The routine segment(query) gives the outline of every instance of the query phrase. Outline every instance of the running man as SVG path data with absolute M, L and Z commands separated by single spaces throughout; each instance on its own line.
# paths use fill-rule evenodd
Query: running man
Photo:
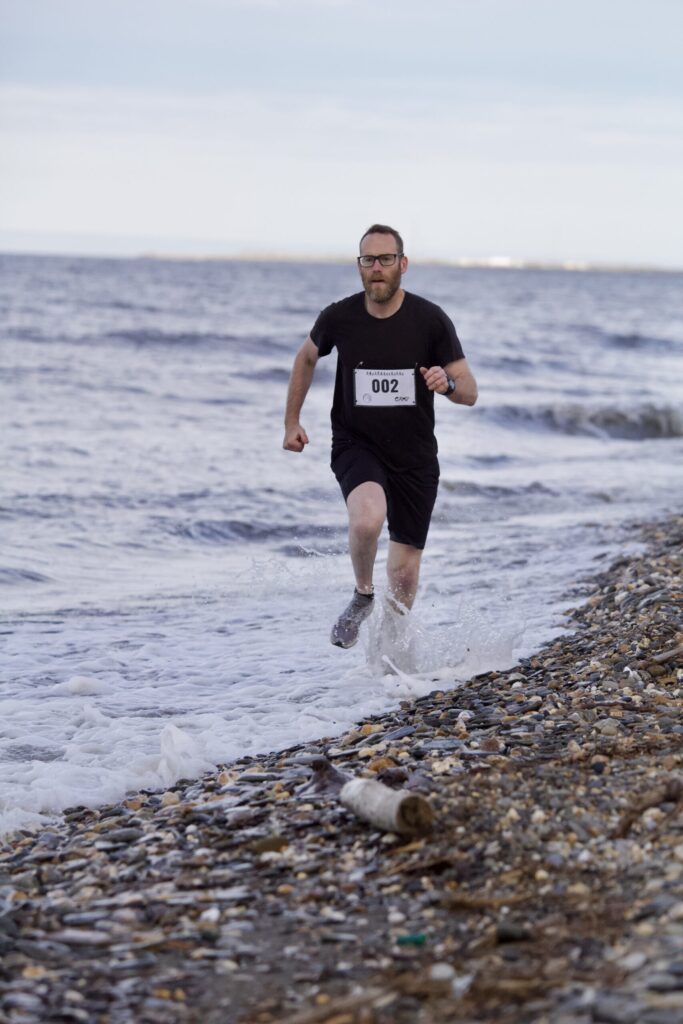
M 331 416 L 332 442 L 331 466 L 345 498 L 349 524 L 349 549 L 355 580 L 354 596 L 331 630 L 331 643 L 346 649 L 357 643 L 360 626 L 374 608 L 373 572 L 380 533 L 386 519 L 390 538 L 387 561 L 388 595 L 393 606 L 401 611 L 411 609 L 417 592 L 421 558 L 438 489 L 439 471 L 434 424 L 434 392 L 459 405 L 475 405 L 478 391 L 452 322 L 440 307 L 402 288 L 402 276 L 409 266 L 400 234 L 386 225 L 373 224 L 362 237 L 357 261 L 364 290 L 323 309 L 295 358 L 288 387 L 283 448 L 301 453 L 310 440 L 299 419 L 319 359 L 337 348 L 338 358 Z

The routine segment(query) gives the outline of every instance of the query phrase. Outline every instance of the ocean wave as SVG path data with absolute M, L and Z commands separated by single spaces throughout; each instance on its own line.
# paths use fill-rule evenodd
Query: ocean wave
M 299 558 L 315 558 L 326 557 L 330 555 L 338 555 L 343 553 L 344 548 L 338 547 L 332 547 L 321 550 L 319 547 L 305 546 L 301 544 L 285 544 L 278 549 L 280 553 L 288 557 Z
M 228 344 L 242 341 L 238 335 L 220 333 L 192 331 L 167 331 L 160 329 L 125 329 L 104 333 L 99 338 L 105 342 L 123 342 L 138 347 L 169 346 L 174 347 L 179 346 L 202 347 Z
M 286 525 L 277 525 L 254 520 L 224 519 L 204 519 L 181 522 L 158 519 L 157 526 L 161 526 L 164 531 L 178 537 L 206 543 L 224 544 L 235 541 L 260 542 L 272 539 L 282 539 L 301 540 L 305 537 L 314 534 L 320 535 L 325 530 L 316 530 L 305 528 L 298 524 Z
M 608 346 L 614 348 L 629 350 L 669 351 L 681 344 L 674 339 L 659 335 L 652 335 L 637 331 L 611 331 L 595 325 L 577 324 L 574 329 L 579 333 Z
M 37 326 L 31 326 L 15 325 L 3 331 L 2 340 L 17 341 L 41 342 L 45 340 L 43 332 Z
M 492 354 L 480 356 L 477 360 L 477 364 L 484 369 L 490 369 L 494 371 L 498 374 L 503 373 L 518 374 L 522 375 L 534 372 L 535 368 L 535 364 L 531 359 L 524 357 L 514 357 L 503 355 Z
M 488 466 L 500 466 L 512 463 L 514 460 L 512 456 L 504 454 L 498 454 L 496 455 L 471 455 L 467 456 L 467 460 L 472 463 Z
M 25 341 L 51 345 L 58 344 L 86 345 L 90 347 L 97 344 L 112 345 L 121 344 L 138 348 L 168 347 L 173 348 L 219 348 L 237 344 L 245 347 L 257 341 L 261 350 L 281 351 L 282 346 L 271 339 L 265 338 L 254 339 L 247 336 L 229 333 L 206 331 L 170 331 L 157 328 L 123 328 L 116 330 L 99 332 L 77 333 L 53 331 L 46 333 L 38 327 L 28 328 L 17 326 L 6 331 L 3 336 L 10 340 L 20 342 Z
M 0 585 L 7 585 L 11 586 L 27 582 L 34 583 L 43 583 L 48 582 L 51 578 L 35 571 L 23 569 L 0 567 Z
M 144 313 L 163 314 L 165 311 L 163 307 L 156 305 L 143 304 L 135 302 L 134 300 L 128 301 L 109 298 L 104 301 L 91 301 L 82 303 L 85 307 L 102 308 L 109 310 L 122 310 L 126 311 L 133 310 L 137 313 Z
M 497 485 L 480 484 L 473 481 L 453 480 L 444 479 L 442 475 L 441 482 L 441 487 L 457 497 L 476 498 L 480 497 L 496 499 L 515 498 L 538 494 L 553 495 L 557 493 L 539 481 L 535 481 L 528 485 L 517 487 L 512 487 Z
M 258 379 L 259 383 L 268 382 L 287 384 L 290 378 L 290 367 L 269 367 L 258 370 Z M 233 371 L 233 377 L 245 379 L 253 381 L 255 376 L 253 368 L 250 368 L 243 371 Z
M 8 504 L 0 507 L 0 519 L 11 520 L 24 518 L 57 519 L 68 516 L 75 522 L 81 513 L 94 510 L 99 515 L 103 509 L 112 510 L 120 509 L 133 510 L 178 509 L 214 496 L 208 488 L 163 494 L 144 491 L 125 493 L 109 493 L 105 491 L 82 494 L 49 491 L 36 494 L 20 493 L 8 496 Z
M 545 407 L 503 406 L 490 411 L 497 420 L 530 428 L 542 428 L 570 435 L 580 435 L 627 440 L 641 440 L 675 438 L 683 437 L 683 415 L 680 409 L 668 406 L 645 405 L 626 409 L 613 406 L 592 408 L 579 404 L 565 403 Z
M 676 343 L 673 339 L 647 335 L 636 332 L 628 332 L 626 333 L 612 333 L 607 336 L 607 340 L 614 347 L 631 350 L 644 349 L 668 350 L 675 347 Z
M 159 328 L 122 328 L 102 333 L 62 339 L 78 343 L 114 345 L 121 344 L 141 348 L 165 347 L 179 349 L 184 348 L 214 350 L 230 347 L 241 352 L 248 350 L 262 356 L 274 356 L 281 357 L 283 351 L 289 353 L 291 349 L 291 337 L 280 340 L 276 337 L 254 334 L 247 329 L 244 333 L 230 333 L 218 331 L 166 330 Z

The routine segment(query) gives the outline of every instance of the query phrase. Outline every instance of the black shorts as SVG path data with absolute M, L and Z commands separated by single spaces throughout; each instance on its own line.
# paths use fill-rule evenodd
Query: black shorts
M 390 538 L 394 541 L 422 550 L 425 545 L 438 488 L 439 468 L 436 458 L 427 465 L 400 471 L 389 471 L 377 456 L 365 448 L 351 444 L 333 448 L 331 466 L 346 501 L 352 491 L 361 484 L 370 481 L 378 483 L 384 489 L 387 502 L 387 516 Z

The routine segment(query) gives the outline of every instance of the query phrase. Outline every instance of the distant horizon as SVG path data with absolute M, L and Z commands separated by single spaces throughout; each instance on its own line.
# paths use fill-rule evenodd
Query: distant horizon
M 0 240 L 0 256 L 8 256 L 62 259 L 125 260 L 155 260 L 161 263 L 332 263 L 341 266 L 352 266 L 352 258 L 342 253 L 291 253 L 274 251 L 250 250 L 231 252 L 178 252 L 158 250 L 119 252 L 102 250 L 13 248 L 4 246 Z M 416 266 L 441 266 L 464 270 L 561 270 L 574 273 L 592 272 L 611 273 L 660 273 L 683 274 L 683 266 L 668 266 L 664 264 L 614 262 L 598 260 L 514 258 L 506 256 L 458 256 L 450 257 L 426 256 L 410 257 L 410 262 Z
M 327 263 L 350 264 L 355 255 L 341 250 L 293 248 L 289 250 L 203 239 L 137 239 L 127 236 L 84 236 L 80 234 L 24 232 L 4 232 L 0 229 L 0 254 L 7 256 L 26 256 L 91 259 L 142 259 L 196 262 Z M 471 268 L 500 270 L 533 269 L 618 272 L 683 273 L 683 265 L 623 260 L 588 259 L 572 256 L 564 259 L 524 255 L 486 254 L 448 255 L 425 252 L 413 256 L 407 245 L 409 261 L 417 266 L 452 266 L 464 269 Z

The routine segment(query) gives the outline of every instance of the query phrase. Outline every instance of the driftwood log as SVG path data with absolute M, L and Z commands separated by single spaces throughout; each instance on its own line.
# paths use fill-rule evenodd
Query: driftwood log
M 434 812 L 429 802 L 417 793 L 393 789 L 374 779 L 352 778 L 333 767 L 325 757 L 317 757 L 311 761 L 314 777 L 301 793 L 305 794 L 312 793 L 336 795 L 343 805 L 358 817 L 381 830 L 411 836 L 424 835 L 430 831 L 434 822 Z

